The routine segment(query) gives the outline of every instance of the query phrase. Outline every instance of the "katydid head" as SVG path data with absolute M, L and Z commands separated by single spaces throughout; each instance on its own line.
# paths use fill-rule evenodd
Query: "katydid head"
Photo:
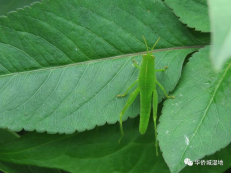
M 156 58 L 154 57 L 156 56 L 152 55 L 152 50 L 153 52 L 154 48 L 160 39 L 160 36 L 153 46 L 150 52 L 148 49 L 148 46 L 146 40 L 144 36 L 142 36 L 144 40 L 147 50 L 147 54 L 145 55 L 150 56 L 153 58 Z

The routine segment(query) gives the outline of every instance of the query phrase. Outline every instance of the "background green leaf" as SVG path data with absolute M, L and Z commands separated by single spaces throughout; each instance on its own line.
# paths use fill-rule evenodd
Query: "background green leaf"
M 40 132 L 47 131 L 51 133 L 72 133 L 76 130 L 81 131 L 93 128 L 97 125 L 103 125 L 107 122 L 114 123 L 118 120 L 119 113 L 125 103 L 126 98 L 116 98 L 116 95 L 126 90 L 127 86 L 137 78 L 138 72 L 132 65 L 133 58 L 140 62 L 141 54 L 146 50 L 142 35 L 146 37 L 150 47 L 160 35 L 161 39 L 156 48 L 158 52 L 156 54 L 157 68 L 162 68 L 166 65 L 170 66 L 166 72 L 158 74 L 158 78 L 168 92 L 174 88 L 180 76 L 182 63 L 187 54 L 195 50 L 194 48 L 206 44 L 185 28 L 164 4 L 161 0 L 154 2 L 150 0 L 140 1 L 136 0 L 131 2 L 119 0 L 115 1 L 95 1 L 53 0 L 33 4 L 31 8 L 26 8 L 10 14 L 6 17 L 0 18 L 0 98 L 0 119 L 1 117 L 0 127 L 7 128 L 16 131 L 23 129 L 30 131 L 35 129 Z M 138 98 L 131 108 L 126 112 L 125 119 L 129 116 L 134 118 L 139 112 Z M 163 95 L 161 91 L 160 101 Z
M 0 164 L 0 170 L 5 172 L 6 173 L 32 173 L 30 172 L 37 173 L 61 173 L 61 171 L 59 170 L 46 168 L 42 168 L 38 166 L 20 165 L 8 162 L 1 161 Z
M 53 169 L 43 168 L 36 166 L 23 165 L 19 165 L 14 163 L 11 163 L 11 160 L 7 160 L 10 162 L 0 161 L 0 170 L 5 172 L 8 173 L 32 173 L 30 172 L 37 173 L 60 173 L 60 171 L 58 170 Z M 19 137 L 20 136 L 15 133 L 4 129 L 0 129 L 0 144 L 4 144 L 7 146 L 9 144 L 5 144 L 19 138 Z
M 165 2 L 173 11 L 180 19 L 179 20 L 186 25 L 191 28 L 195 28 L 195 30 L 205 32 L 210 32 L 210 24 L 209 20 L 208 11 L 207 1 L 205 0 L 165 0 Z
M 231 51 L 230 47 L 231 43 L 231 19 L 230 21 L 231 16 L 231 12 L 230 8 L 231 4 L 231 1 L 227 0 L 215 1 L 217 0 L 208 0 L 208 2 L 210 9 L 209 11 L 211 23 L 212 41 L 212 47 L 210 51 L 211 58 L 214 66 L 217 70 L 221 70 L 224 66 L 227 61 L 231 58 Z
M 0 16 L 2 15 L 6 15 L 8 12 L 12 11 L 16 11 L 16 9 L 21 8 L 24 6 L 28 5 L 36 1 L 40 1 L 38 0 L 1 0 L 0 3 Z
M 209 47 L 200 49 L 200 52 L 193 55 L 189 62 L 185 67 L 183 74 L 173 94 L 176 98 L 165 102 L 163 110 L 163 114 L 160 119 L 160 123 L 158 127 L 158 138 L 160 142 L 160 147 L 163 152 L 163 156 L 169 167 L 172 172 L 178 172 L 185 166 L 184 161 L 185 158 L 189 158 L 193 161 L 202 158 L 206 155 L 209 155 L 227 146 L 231 140 L 230 129 L 231 131 L 231 109 L 230 104 L 231 100 L 230 96 L 231 78 L 231 68 L 230 70 L 231 63 L 227 64 L 224 70 L 218 74 L 214 72 L 208 59 L 209 55 Z
M 109 173 L 107 172 L 134 173 L 138 173 L 143 171 L 148 172 L 158 172 L 169 173 L 169 170 L 161 155 L 157 157 L 155 153 L 155 147 L 153 125 L 152 120 L 145 135 L 139 135 L 139 117 L 134 119 L 130 119 L 123 124 L 125 135 L 120 144 L 118 141 L 120 137 L 119 124 L 111 125 L 106 125 L 90 131 L 86 131 L 82 133 L 75 133 L 71 135 L 54 135 L 43 133 L 41 134 L 32 132 L 25 135 L 19 139 L 6 145 L 0 145 L 0 160 L 11 161 L 15 163 L 25 164 L 29 164 L 62 169 L 73 173 L 78 172 L 85 173 L 92 172 Z M 214 157 L 208 157 L 204 159 L 217 159 L 221 158 L 224 162 L 224 166 L 220 166 L 212 167 L 213 173 L 217 173 L 222 172 L 230 166 L 230 156 L 231 144 L 226 148 L 212 156 Z M 211 166 L 194 166 L 186 169 L 185 172 L 192 173 L 196 171 L 206 173 L 211 173 Z
M 168 169 L 162 157 L 156 157 L 155 154 L 153 123 L 150 123 L 149 130 L 144 136 L 140 134 L 138 129 L 139 117 L 132 119 L 124 123 L 124 129 L 125 135 L 120 144 L 118 141 L 120 137 L 119 124 L 111 125 L 106 125 L 102 127 L 98 127 L 93 130 L 80 133 L 75 133 L 71 135 L 49 135 L 45 133 L 40 134 L 38 133 L 29 133 L 25 135 L 19 140 L 15 141 L 10 144 L 0 146 L 0 159 L 7 161 L 9 160 L 15 163 L 39 165 L 46 167 L 52 167 L 62 169 L 73 173 L 78 172 L 84 173 L 91 172 L 99 172 L 103 173 L 114 172 L 139 172 L 145 169 L 148 172 L 163 170 L 161 171 L 168 173 Z
M 0 144 L 4 143 L 9 142 L 19 137 L 20 136 L 15 133 L 5 129 L 0 129 Z

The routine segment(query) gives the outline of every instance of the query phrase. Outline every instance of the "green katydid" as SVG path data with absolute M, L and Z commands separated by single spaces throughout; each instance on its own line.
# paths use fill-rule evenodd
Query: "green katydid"
M 120 114 L 120 124 L 121 136 L 120 140 L 121 140 L 123 135 L 124 135 L 122 124 L 122 118 L 125 112 L 128 108 L 133 102 L 138 94 L 140 93 L 140 119 L 139 130 L 141 134 L 145 133 L 147 129 L 149 121 L 151 109 L 151 101 L 153 104 L 153 118 L 154 122 L 155 136 L 156 154 L 158 155 L 158 147 L 156 127 L 157 112 L 158 100 L 158 96 L 156 88 L 156 83 L 164 93 L 167 98 L 174 98 L 174 96 L 168 96 L 168 95 L 163 86 L 157 81 L 155 72 L 161 72 L 166 70 L 167 66 L 164 67 L 166 68 L 156 70 L 155 67 L 155 56 L 152 55 L 152 52 L 155 46 L 158 42 L 161 39 L 159 38 L 153 46 L 150 52 L 149 52 L 147 43 L 144 36 L 143 37 L 144 41 L 147 48 L 147 53 L 142 56 L 143 57 L 142 62 L 140 67 L 137 62 L 133 59 L 133 65 L 139 69 L 140 69 L 139 75 L 137 80 L 129 87 L 123 95 L 119 95 L 116 97 L 124 97 L 128 92 L 131 89 L 138 83 L 138 87 L 132 92 Z M 152 98 L 153 96 L 153 100 L 152 102 Z

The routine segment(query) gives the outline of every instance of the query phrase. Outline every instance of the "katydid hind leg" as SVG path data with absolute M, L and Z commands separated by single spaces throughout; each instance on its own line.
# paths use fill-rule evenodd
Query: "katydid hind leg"
M 138 87 L 131 93 L 131 94 L 128 99 L 125 105 L 120 114 L 120 123 L 121 137 L 119 140 L 119 142 L 120 142 L 124 134 L 122 125 L 123 121 L 123 119 L 122 119 L 125 112 L 134 101 L 138 94 L 139 94 L 140 90 Z
M 155 81 L 160 88 L 164 93 L 167 98 L 176 98 L 173 96 L 169 96 L 163 86 L 156 80 L 157 81 Z
M 153 119 L 154 123 L 155 137 L 156 154 L 158 157 L 158 147 L 157 132 L 157 127 L 156 123 L 157 125 L 156 119 L 157 121 L 157 115 L 158 101 L 158 95 L 156 89 L 153 91 Z
M 121 95 L 117 95 L 117 97 L 122 97 L 126 96 L 126 95 L 130 89 L 132 89 L 138 81 L 137 79 L 133 84 L 132 82 L 132 85 L 126 90 L 124 94 Z

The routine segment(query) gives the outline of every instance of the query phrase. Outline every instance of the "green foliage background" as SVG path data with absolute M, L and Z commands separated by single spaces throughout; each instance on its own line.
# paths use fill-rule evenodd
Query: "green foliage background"
M 0 170 L 7 172 L 58 172 L 62 170 L 70 172 L 177 172 L 222 172 L 230 167 L 230 132 L 231 128 L 230 89 L 231 80 L 229 38 L 229 33 L 231 24 L 230 19 L 229 1 L 223 0 L 217 6 L 217 1 L 213 0 L 204 1 L 192 0 L 154 0 L 133 0 L 129 1 L 115 0 L 44 0 L 10 13 L 5 13 L 35 1 L 8 1 L 2 0 L 0 4 L 0 15 L 7 15 L 0 17 L 0 125 L 0 144 Z M 130 108 L 126 111 L 124 127 L 125 135 L 122 141 L 118 143 L 120 136 L 118 123 L 119 115 L 128 97 L 117 99 L 116 95 L 124 92 L 131 83 L 137 78 L 138 70 L 132 66 L 132 58 L 140 64 L 146 49 L 141 35 L 147 39 L 150 48 L 159 36 L 161 39 L 153 53 L 156 58 L 156 68 L 162 68 L 167 65 L 168 69 L 164 72 L 157 74 L 157 79 L 176 99 L 164 100 L 164 94 L 158 89 L 159 101 L 159 113 L 158 138 L 162 155 L 158 157 L 155 154 L 153 123 L 151 119 L 147 133 L 143 135 L 138 134 L 139 116 L 139 98 L 137 98 Z M 185 167 L 184 158 L 210 160 L 223 160 L 224 166 L 200 166 Z M 23 129 L 28 132 L 16 134 Z

